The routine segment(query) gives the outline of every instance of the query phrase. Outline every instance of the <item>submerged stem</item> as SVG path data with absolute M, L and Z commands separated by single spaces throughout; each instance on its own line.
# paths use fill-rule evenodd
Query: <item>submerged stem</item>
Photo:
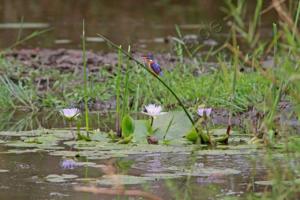
M 117 49 L 124 55 L 135 62 L 138 65 L 143 68 L 149 73 L 157 79 L 170 93 L 174 96 L 177 101 L 179 105 L 184 111 L 186 115 L 189 119 L 193 126 L 195 125 L 195 124 L 191 116 L 188 112 L 184 105 L 180 99 L 177 95 L 171 88 L 171 87 L 166 84 L 163 80 L 149 69 L 142 63 L 136 59 L 127 52 L 122 48 L 107 38 L 101 34 L 99 34 L 97 35 L 103 39 L 114 48 Z

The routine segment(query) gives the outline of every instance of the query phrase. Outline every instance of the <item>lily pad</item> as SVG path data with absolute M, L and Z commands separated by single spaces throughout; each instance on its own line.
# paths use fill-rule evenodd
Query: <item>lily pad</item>
M 30 153 L 34 153 L 42 150 L 38 149 L 9 149 L 7 152 L 7 153 L 16 154 Z
M 76 162 L 77 166 L 91 167 L 95 167 L 97 164 L 93 162 Z
M 14 131 L 1 131 L 0 134 L 2 136 L 11 136 L 15 137 L 28 136 L 38 136 L 43 134 L 44 130 L 33 130 L 31 131 L 16 131 L 18 132 Z
M 17 147 L 26 148 L 35 148 L 48 150 L 52 150 L 65 149 L 62 147 L 56 145 L 58 144 L 40 144 L 32 143 L 28 143 L 21 141 L 11 141 L 13 142 L 9 142 L 4 145 L 11 147 L 14 147 L 19 148 Z
M 174 112 L 169 112 L 163 115 L 157 116 L 154 120 L 153 127 L 154 131 L 156 128 L 157 130 L 154 135 L 160 140 L 162 140 L 165 134 L 165 139 L 168 140 L 177 140 L 182 138 L 185 134 L 192 126 L 192 125 L 185 113 L 181 111 L 172 111 Z M 136 120 L 135 122 L 135 126 L 136 128 L 134 134 L 134 139 L 139 143 L 146 143 L 147 129 L 145 123 L 147 122 L 144 120 Z M 169 129 L 166 135 L 166 132 L 170 123 L 171 120 L 172 122 L 171 126 Z
M 151 177 L 144 177 L 125 175 L 106 175 L 95 183 L 107 186 L 112 186 L 116 184 L 127 185 L 134 185 L 141 184 L 145 183 L 149 181 L 153 181 L 155 179 Z
M 162 115 L 157 118 L 154 122 L 154 128 L 159 128 L 160 130 L 158 133 L 162 134 L 160 135 L 161 139 L 166 132 L 166 131 L 171 120 L 173 121 L 168 133 L 167 134 L 166 139 L 170 140 L 171 139 L 175 139 L 182 138 L 185 134 L 187 131 L 191 129 L 192 125 L 190 121 L 184 112 L 180 111 L 173 111 L 175 112 L 170 112 L 165 115 Z
M 49 153 L 49 155 L 58 156 L 73 157 L 74 157 L 79 153 L 75 151 L 67 151 L 63 150 L 61 151 L 54 151 Z
M 266 181 L 255 181 L 256 186 L 257 185 L 264 186 L 274 186 L 272 185 L 276 184 L 275 180 L 268 180 Z M 283 184 L 287 185 L 298 184 L 296 185 L 300 184 L 300 179 L 296 179 L 292 181 L 283 181 Z
M 240 174 L 241 172 L 237 170 L 229 168 L 220 169 L 203 167 L 197 167 L 190 169 L 186 169 L 185 167 L 181 167 L 171 166 L 173 167 L 169 167 L 168 169 L 175 172 L 180 175 L 185 176 L 194 176 L 201 177 L 214 176 L 218 176 L 235 175 Z
M 65 174 L 59 175 L 55 174 L 51 174 L 49 175 L 46 177 L 45 177 L 48 182 L 58 183 L 65 182 L 70 181 L 68 180 L 74 179 L 78 177 L 77 175 L 69 174 Z
M 25 22 L 21 23 L 0 23 L 0 29 L 21 29 L 19 28 L 26 29 L 40 29 L 49 27 L 49 24 L 45 23 L 40 23 L 28 22 Z
M 171 179 L 184 177 L 180 174 L 172 173 L 147 173 L 142 175 L 146 177 L 151 177 L 155 179 L 155 180 L 164 179 Z

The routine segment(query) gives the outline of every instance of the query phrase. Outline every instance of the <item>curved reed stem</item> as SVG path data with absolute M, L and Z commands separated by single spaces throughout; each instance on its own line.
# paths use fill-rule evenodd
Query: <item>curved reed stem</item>
M 171 88 L 171 87 L 166 84 L 161 78 L 154 73 L 146 66 L 142 63 L 129 54 L 129 53 L 113 42 L 101 34 L 96 34 L 103 39 L 114 48 L 117 49 L 124 55 L 135 62 L 138 65 L 143 68 L 149 73 L 153 76 L 169 91 L 175 98 L 179 104 L 180 106 L 184 111 L 186 115 L 189 119 L 193 126 L 195 125 L 195 124 L 191 116 L 188 112 L 184 105 L 180 99 L 177 95 Z

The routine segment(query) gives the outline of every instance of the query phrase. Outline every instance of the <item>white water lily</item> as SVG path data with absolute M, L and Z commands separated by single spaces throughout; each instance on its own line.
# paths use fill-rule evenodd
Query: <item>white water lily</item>
M 79 114 L 80 116 L 80 110 L 76 108 L 71 108 L 69 109 L 64 109 L 60 110 L 61 115 L 68 119 L 71 119 L 78 116 Z
M 141 113 L 143 113 L 152 117 L 154 117 L 165 114 L 167 112 L 162 112 L 162 107 L 158 105 L 152 104 L 148 104 L 150 105 L 145 106 L 145 110 Z
M 202 107 L 198 108 L 198 111 L 197 112 L 200 117 L 203 117 L 205 114 L 208 118 L 209 117 L 212 111 L 212 108 L 200 108 Z

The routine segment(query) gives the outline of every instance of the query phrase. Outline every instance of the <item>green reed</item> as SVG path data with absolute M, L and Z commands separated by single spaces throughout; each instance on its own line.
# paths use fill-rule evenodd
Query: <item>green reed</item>
M 179 105 L 184 111 L 186 115 L 189 119 L 192 124 L 195 125 L 194 121 L 189 113 L 182 102 L 178 96 L 170 86 L 163 80 L 157 75 L 151 71 L 148 67 L 138 60 L 131 55 L 130 56 L 130 52 L 125 51 L 124 49 L 110 40 L 104 36 L 100 34 L 97 35 L 106 41 L 106 42 L 119 51 L 130 60 L 134 61 L 137 65 L 143 68 L 155 78 L 174 96 L 177 101 Z
M 86 52 L 85 29 L 85 24 L 83 20 L 82 42 L 83 58 L 83 70 L 84 88 L 84 102 L 85 114 L 85 118 L 86 128 L 87 136 L 89 136 L 89 118 L 88 101 L 88 78 L 87 67 Z

